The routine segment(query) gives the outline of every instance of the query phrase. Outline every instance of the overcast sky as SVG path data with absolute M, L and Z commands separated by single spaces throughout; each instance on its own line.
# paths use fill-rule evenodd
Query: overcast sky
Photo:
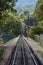
M 18 6 L 29 4 L 29 5 L 34 4 L 36 4 L 37 0 L 17 0 L 19 1 L 15 4 Z

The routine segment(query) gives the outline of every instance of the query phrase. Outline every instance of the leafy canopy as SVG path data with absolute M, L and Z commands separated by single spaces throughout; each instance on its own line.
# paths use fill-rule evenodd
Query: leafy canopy
M 34 26 L 30 28 L 29 33 L 30 34 L 37 35 L 35 34 L 39 35 L 43 33 L 43 27 L 38 25 L 36 26 Z
M 37 20 L 42 20 L 43 18 L 43 0 L 38 0 L 37 4 L 36 5 L 34 15 L 36 16 Z

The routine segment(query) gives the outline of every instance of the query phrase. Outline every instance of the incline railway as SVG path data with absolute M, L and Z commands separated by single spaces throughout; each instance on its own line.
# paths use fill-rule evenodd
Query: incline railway
M 21 36 L 18 41 L 16 47 L 15 51 L 12 55 L 8 61 L 6 65 L 40 65 L 35 57 L 31 51 L 28 45 L 29 44 L 25 42 L 27 41 L 22 37 L 24 36 Z

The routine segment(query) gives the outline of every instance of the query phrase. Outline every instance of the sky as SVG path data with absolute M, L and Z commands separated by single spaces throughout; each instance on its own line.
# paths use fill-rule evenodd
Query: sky
M 18 3 L 17 1 L 16 6 L 20 6 L 28 4 L 31 5 L 32 4 L 36 4 L 37 0 L 18 0 Z

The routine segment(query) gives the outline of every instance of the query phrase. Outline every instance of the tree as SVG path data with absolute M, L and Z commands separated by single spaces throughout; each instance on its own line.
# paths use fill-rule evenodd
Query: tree
M 0 0 L 0 31 L 5 27 L 5 23 L 8 23 L 4 20 L 8 20 L 8 18 L 11 17 L 7 14 L 11 11 L 12 12 L 16 12 L 15 8 L 14 10 L 15 2 L 18 0 Z
M 39 35 L 39 37 L 41 33 L 42 35 L 43 31 L 43 27 L 38 25 L 36 26 L 34 26 L 30 28 L 29 33 L 30 34 L 35 35 Z
M 36 5 L 34 14 L 39 22 L 40 19 L 41 20 L 43 20 L 43 0 L 38 0 L 37 4 Z
M 22 24 L 20 18 L 17 16 L 12 16 L 11 18 L 10 16 L 6 22 L 6 19 L 2 28 L 3 30 L 1 31 L 5 33 L 5 35 L 8 35 L 10 33 L 11 34 L 18 35 L 19 32 L 22 26 Z
M 28 15 L 24 22 L 25 22 L 26 25 L 29 26 L 29 15 Z
M 0 21 L 2 18 L 3 20 L 5 16 L 6 18 L 6 15 L 10 9 L 12 11 L 15 9 L 13 8 L 15 5 L 16 0 L 0 0 Z M 3 16 L 4 16 L 4 17 L 3 18 Z
M 11 9 L 11 11 L 16 11 L 14 8 L 16 0 L 0 0 L 0 27 L 2 25 L 4 20 L 5 20 L 6 17 L 8 17 L 8 13 Z

